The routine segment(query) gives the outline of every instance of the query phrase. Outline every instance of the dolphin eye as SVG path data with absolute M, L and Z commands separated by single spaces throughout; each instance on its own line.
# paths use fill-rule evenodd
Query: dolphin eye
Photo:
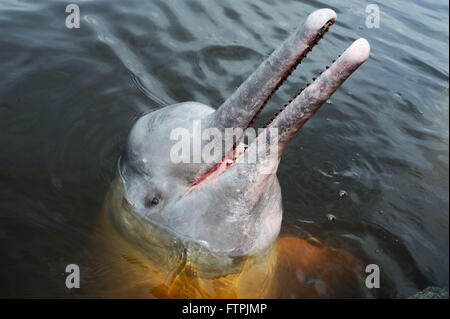
M 160 196 L 155 196 L 153 197 L 147 197 L 147 199 L 145 201 L 145 206 L 150 208 L 159 204 L 160 202 Z

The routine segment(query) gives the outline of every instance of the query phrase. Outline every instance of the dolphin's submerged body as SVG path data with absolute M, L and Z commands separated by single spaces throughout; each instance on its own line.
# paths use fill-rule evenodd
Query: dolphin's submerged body
M 358 39 L 323 73 L 285 105 L 261 133 L 248 144 L 244 144 L 244 133 L 254 122 L 269 99 L 324 35 L 336 19 L 335 11 L 328 9 L 320 9 L 311 14 L 302 27 L 297 30 L 217 109 L 195 102 L 187 102 L 166 107 L 141 117 L 132 128 L 123 154 L 118 163 L 118 172 L 105 200 L 102 229 L 116 239 L 109 242 L 122 257 L 123 261 L 120 272 L 131 274 L 121 279 L 130 281 L 135 289 L 139 288 L 156 297 L 240 297 L 244 298 L 284 296 L 279 289 L 288 272 L 305 281 L 310 272 L 316 278 L 328 273 L 325 256 L 334 260 L 341 260 L 343 267 L 333 272 L 345 271 L 354 272 L 357 262 L 347 253 L 317 246 L 296 238 L 278 238 L 282 217 L 281 189 L 275 174 L 281 155 L 287 144 L 301 127 L 356 69 L 368 58 L 370 49 L 366 40 Z M 210 154 L 208 161 L 182 161 L 174 159 L 176 144 L 175 133 L 184 133 L 194 140 L 201 135 L 199 149 L 203 150 L 210 142 L 198 128 L 198 123 L 203 128 L 213 128 L 211 137 L 220 138 L 220 152 Z M 319 283 L 313 285 L 316 293 L 323 295 L 328 289 Z M 130 265 L 141 265 L 138 273 L 127 270 Z M 232 138 L 226 133 L 226 129 L 234 129 Z M 250 154 L 255 154 L 256 161 L 249 161 Z M 135 292 L 125 295 L 136 296 Z

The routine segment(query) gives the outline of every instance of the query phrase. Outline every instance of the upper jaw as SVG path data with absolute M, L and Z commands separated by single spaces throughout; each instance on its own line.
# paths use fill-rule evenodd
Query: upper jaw
M 320 9 L 309 15 L 305 23 L 300 27 L 272 53 L 242 85 L 220 106 L 218 110 L 203 120 L 207 126 L 217 128 L 223 131 L 226 128 L 240 128 L 244 130 L 252 124 L 258 114 L 272 96 L 324 35 L 336 19 L 336 13 L 330 9 Z

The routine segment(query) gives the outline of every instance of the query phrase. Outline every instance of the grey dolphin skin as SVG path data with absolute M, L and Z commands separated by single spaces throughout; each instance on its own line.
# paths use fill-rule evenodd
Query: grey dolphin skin
M 188 131 L 193 140 L 201 133 L 195 128 L 194 121 L 200 122 L 202 128 L 214 128 L 225 134 L 226 128 L 240 128 L 242 132 L 252 125 L 264 106 L 292 72 L 324 35 L 336 20 L 336 13 L 330 9 L 320 9 L 309 15 L 305 23 L 286 40 L 257 69 L 217 110 L 209 106 L 194 102 L 188 102 L 172 105 L 143 116 L 135 124 L 131 131 L 123 154 L 119 161 L 114 205 L 119 207 L 112 216 L 115 225 L 124 236 L 145 248 L 152 245 L 171 249 L 182 242 L 183 247 L 193 247 L 202 252 L 204 261 L 209 262 L 212 256 L 226 256 L 233 259 L 263 251 L 275 241 L 279 233 L 282 219 L 282 205 L 281 190 L 276 174 L 281 155 L 287 144 L 301 127 L 340 86 L 369 57 L 370 47 L 365 39 L 358 39 L 328 68 L 280 111 L 262 133 L 277 131 L 278 146 L 277 152 L 268 152 L 269 147 L 265 148 L 263 160 L 254 162 L 246 161 L 247 155 L 254 150 L 260 153 L 261 144 L 269 143 L 269 134 L 259 134 L 247 147 L 239 148 L 244 140 L 244 133 L 236 133 L 234 143 L 227 143 L 224 136 L 222 147 L 225 155 L 208 162 L 176 163 L 170 158 L 171 150 L 178 141 L 171 139 L 172 132 L 180 128 Z

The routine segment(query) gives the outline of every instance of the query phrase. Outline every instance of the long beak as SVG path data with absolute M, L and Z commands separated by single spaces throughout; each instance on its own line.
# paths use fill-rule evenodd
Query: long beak
M 248 147 L 238 143 L 227 149 L 225 144 L 226 157 L 210 170 L 206 169 L 196 181 L 195 185 L 214 179 L 223 174 L 230 176 L 245 176 L 249 183 L 263 185 L 268 179 L 275 175 L 281 155 L 287 144 L 304 124 L 320 107 L 369 56 L 371 45 L 363 38 L 357 40 L 324 72 L 310 85 L 292 100 L 272 121 L 258 137 L 253 140 Z M 207 123 L 211 126 L 222 130 L 239 127 L 243 130 L 250 126 L 266 102 L 289 75 L 334 22 L 336 18 L 334 11 L 327 9 L 320 9 L 310 15 L 302 28 L 298 30 L 276 50 L 238 90 L 214 113 L 207 117 Z M 277 145 L 274 153 L 274 140 Z M 240 141 L 243 136 L 236 136 Z M 225 175 L 223 181 L 227 180 Z

